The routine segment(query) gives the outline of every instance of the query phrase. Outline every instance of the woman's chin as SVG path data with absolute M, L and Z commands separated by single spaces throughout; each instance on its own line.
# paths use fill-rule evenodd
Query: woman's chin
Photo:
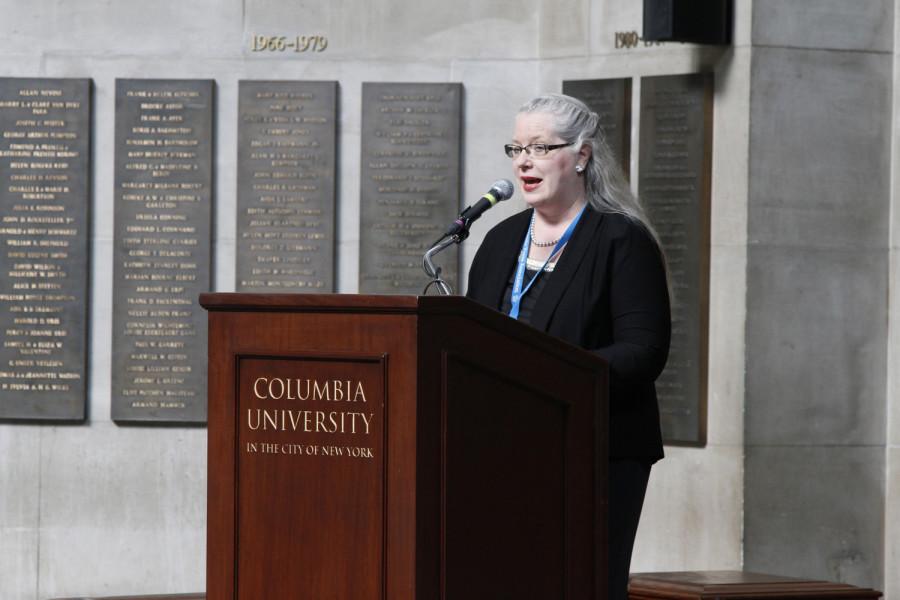
M 545 196 L 545 195 L 531 192 L 533 193 L 523 193 L 523 198 L 527 205 L 533 208 L 539 208 L 545 206 L 549 206 L 553 204 L 552 199 Z

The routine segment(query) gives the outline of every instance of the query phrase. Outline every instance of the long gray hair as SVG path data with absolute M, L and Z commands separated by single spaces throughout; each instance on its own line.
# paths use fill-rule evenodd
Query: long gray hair
M 520 107 L 519 113 L 544 113 L 555 117 L 557 134 L 567 143 L 572 143 L 576 153 L 585 142 L 591 146 L 591 155 L 583 174 L 588 204 L 600 212 L 621 214 L 643 226 L 656 242 L 662 255 L 662 246 L 657 234 L 637 197 L 633 194 L 627 181 L 601 130 L 599 116 L 580 100 L 563 94 L 545 94 L 531 100 Z

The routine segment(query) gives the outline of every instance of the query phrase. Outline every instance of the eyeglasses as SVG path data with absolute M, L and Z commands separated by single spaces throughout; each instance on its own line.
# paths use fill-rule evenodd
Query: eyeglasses
M 574 142 L 569 143 L 555 144 L 534 143 L 524 146 L 513 144 L 505 144 L 504 149 L 507 156 L 513 159 L 517 158 L 523 150 L 530 156 L 539 157 L 546 156 L 552 150 L 572 145 Z

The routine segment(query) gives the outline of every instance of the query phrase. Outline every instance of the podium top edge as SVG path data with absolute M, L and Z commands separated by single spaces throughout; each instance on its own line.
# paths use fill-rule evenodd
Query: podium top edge
M 270 294 L 248 293 L 204 293 L 199 296 L 200 305 L 209 311 L 256 311 L 261 312 L 284 311 L 311 312 L 345 312 L 412 313 L 418 312 L 424 300 L 429 300 L 434 298 L 403 295 L 315 294 Z M 438 300 L 454 299 L 458 302 L 467 302 L 461 297 L 445 297 Z

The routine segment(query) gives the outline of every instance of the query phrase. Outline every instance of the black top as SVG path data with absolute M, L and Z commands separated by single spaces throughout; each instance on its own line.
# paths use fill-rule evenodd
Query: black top
M 665 270 L 657 244 L 642 226 L 621 215 L 600 213 L 588 207 L 584 213 L 554 270 L 536 297 L 529 322 L 535 328 L 591 351 L 607 361 L 610 369 L 610 458 L 638 458 L 655 460 L 663 456 L 657 400 L 654 382 L 664 368 L 669 348 L 671 325 Z M 492 308 L 500 308 L 533 212 L 528 209 L 505 220 L 490 230 L 474 258 L 469 274 L 467 297 Z
M 539 272 L 539 270 L 526 267 L 523 283 L 523 288 L 526 287 L 533 278 L 540 273 L 540 277 L 533 283 L 526 294 L 521 298 L 519 312 L 517 320 L 530 325 L 531 315 L 537 300 L 541 292 L 552 272 L 548 271 Z M 503 301 L 500 307 L 500 312 L 508 315 L 512 305 L 511 299 L 515 276 L 515 268 L 510 275 L 503 296 Z

